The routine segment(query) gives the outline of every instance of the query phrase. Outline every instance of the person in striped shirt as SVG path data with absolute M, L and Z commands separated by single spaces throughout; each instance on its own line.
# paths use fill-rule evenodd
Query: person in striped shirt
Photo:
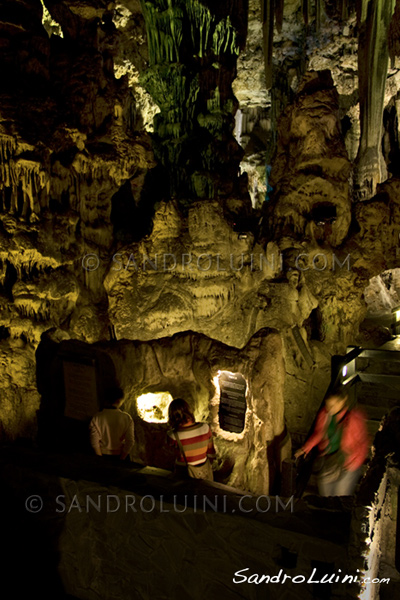
M 179 398 L 173 400 L 169 407 L 169 424 L 173 430 L 168 432 L 168 439 L 170 444 L 175 447 L 177 454 L 176 462 L 175 464 L 177 473 L 184 472 L 187 462 L 187 470 L 190 477 L 202 479 L 213 480 L 213 475 L 211 462 L 215 457 L 215 451 L 213 443 L 211 430 L 207 423 L 197 423 L 192 413 L 188 404 L 185 400 Z M 182 447 L 185 456 L 182 455 L 177 438 L 178 437 Z

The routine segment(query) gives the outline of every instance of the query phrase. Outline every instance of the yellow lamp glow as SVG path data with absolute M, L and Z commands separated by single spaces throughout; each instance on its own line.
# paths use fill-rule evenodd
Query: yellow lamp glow
M 155 423 L 166 423 L 168 420 L 168 409 L 169 405 L 173 399 L 169 392 L 158 392 L 154 393 L 149 393 L 143 394 L 137 398 L 137 408 L 139 416 L 146 422 Z

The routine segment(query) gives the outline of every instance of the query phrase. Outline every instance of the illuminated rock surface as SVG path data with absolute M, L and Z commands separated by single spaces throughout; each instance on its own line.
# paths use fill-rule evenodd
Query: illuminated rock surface
M 363 295 L 371 278 L 399 266 L 400 205 L 398 107 L 398 8 L 377 0 L 360 3 L 371 12 L 356 14 L 349 2 L 277 2 L 271 61 L 265 51 L 271 41 L 271 16 L 256 2 L 232 2 L 176 2 L 121 0 L 114 4 L 95 0 L 44 0 L 45 14 L 40 0 L 0 3 L 1 68 L 0 95 L 0 325 L 2 360 L 2 437 L 34 436 L 40 397 L 35 387 L 35 351 L 44 332 L 56 328 L 54 335 L 94 344 L 115 336 L 133 343 L 152 343 L 176 334 L 203 335 L 240 353 L 264 327 L 279 333 L 286 376 L 281 378 L 280 428 L 285 417 L 290 435 L 306 435 L 326 389 L 332 354 L 344 353 L 357 339 L 368 307 Z M 261 430 L 270 427 L 268 408 L 259 406 Z M 258 452 L 271 436 L 254 431 Z M 260 490 L 259 474 L 247 485 Z M 255 472 L 261 468 L 259 458 L 254 458 Z M 242 472 L 234 481 L 247 481 Z

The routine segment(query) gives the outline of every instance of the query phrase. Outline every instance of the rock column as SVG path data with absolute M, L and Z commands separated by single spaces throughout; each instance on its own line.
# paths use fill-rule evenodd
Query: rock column
M 388 33 L 390 21 L 394 10 L 394 0 L 359 0 L 357 8 L 357 13 L 359 32 L 359 45 L 358 56 L 361 136 L 354 178 L 354 187 L 356 195 L 360 200 L 368 199 L 375 194 L 377 184 L 385 179 L 386 169 L 381 148 L 383 107 L 389 55 L 388 46 Z

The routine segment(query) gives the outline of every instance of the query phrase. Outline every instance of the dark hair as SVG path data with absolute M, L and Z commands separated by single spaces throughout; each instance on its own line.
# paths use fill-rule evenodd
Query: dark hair
M 119 387 L 115 387 L 107 390 L 105 394 L 104 405 L 106 407 L 111 407 L 118 403 L 124 396 L 124 394 L 123 390 Z
M 191 420 L 195 421 L 194 416 L 187 402 L 180 398 L 178 398 L 173 400 L 170 404 L 168 409 L 169 425 L 175 430 L 186 423 Z

